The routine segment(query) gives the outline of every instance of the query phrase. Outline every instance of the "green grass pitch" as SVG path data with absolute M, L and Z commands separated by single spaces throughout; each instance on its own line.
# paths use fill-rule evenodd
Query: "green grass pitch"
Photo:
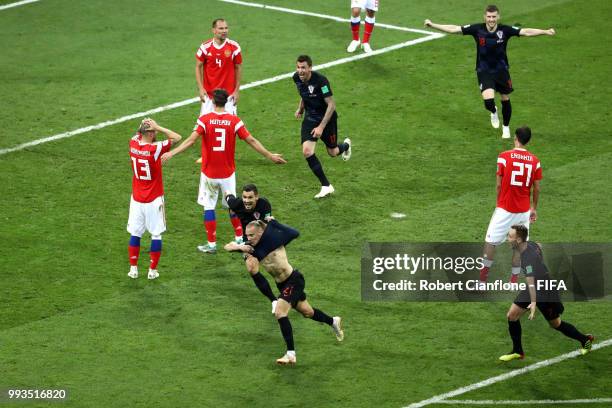
M 355 146 L 350 162 L 327 158 L 321 145 L 317 152 L 337 193 L 328 200 L 312 200 L 319 187 L 300 154 L 299 123 L 292 117 L 299 98 L 290 79 L 242 91 L 239 112 L 250 131 L 272 151 L 283 153 L 289 164 L 275 167 L 240 142 L 237 149 L 237 182 L 255 182 L 272 204 L 276 218 L 300 229 L 302 236 L 288 247 L 289 261 L 304 273 L 312 305 L 345 318 L 346 342 L 337 345 L 330 329 L 291 313 L 299 364 L 290 370 L 273 364 L 284 351 L 283 341 L 266 300 L 258 293 L 238 256 L 224 253 L 206 257 L 195 249 L 205 238 L 197 195 L 196 147 L 171 161 L 164 170 L 168 227 L 157 281 L 128 279 L 126 223 L 132 179 L 127 144 L 140 119 L 0 156 L 0 388 L 67 388 L 70 395 L 65 407 L 401 407 L 575 349 L 576 344 L 548 328 L 542 318 L 522 324 L 527 360 L 505 366 L 497 363 L 497 356 L 510 348 L 505 315 L 509 303 L 367 303 L 360 299 L 360 253 L 364 241 L 481 241 L 495 204 L 495 156 L 512 145 L 491 128 L 476 86 L 473 39 L 450 36 L 326 69 L 338 105 L 340 137 L 351 136 Z M 0 149 L 195 97 L 194 54 L 214 18 L 224 16 L 230 24 L 230 37 L 240 42 L 244 57 L 243 84 L 292 71 L 296 55 L 308 52 L 318 64 L 343 58 L 350 38 L 349 24 L 214 1 L 89 1 L 43 0 L 0 12 L 1 79 Z M 508 49 L 514 86 L 512 127 L 527 123 L 535 132 L 530 148 L 542 160 L 544 172 L 539 217 L 531 235 L 544 242 L 612 241 L 610 109 L 608 103 L 612 32 L 599 22 L 612 14 L 612 4 L 605 0 L 518 0 L 500 5 L 503 23 L 557 30 L 558 36 L 512 39 Z M 471 399 L 562 399 L 610 397 L 612 347 L 463 395 Z M 377 22 L 421 29 L 424 18 L 451 24 L 479 23 L 486 2 L 381 0 Z M 603 340 L 612 337 L 610 302 L 567 303 L 564 318 Z M 269 0 L 269 4 L 349 18 L 349 0 Z M 195 104 L 153 115 L 159 123 L 188 137 L 200 108 Z M 376 28 L 371 41 L 375 49 L 421 37 L 417 34 Z M 229 240 L 232 234 L 224 212 L 217 211 L 219 243 Z M 144 236 L 140 270 L 146 271 L 148 237 Z M 45 401 L 14 406 L 57 406 Z M 391 212 L 406 213 L 406 219 L 391 219 Z

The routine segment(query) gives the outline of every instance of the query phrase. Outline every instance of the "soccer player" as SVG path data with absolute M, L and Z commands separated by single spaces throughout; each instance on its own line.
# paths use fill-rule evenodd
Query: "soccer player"
M 271 218 L 267 224 L 261 220 L 253 221 L 247 225 L 246 232 L 248 242 L 240 245 L 234 242 L 228 243 L 224 248 L 229 251 L 237 251 L 251 254 L 259 260 L 264 268 L 275 280 L 280 293 L 275 312 L 275 316 L 279 324 L 281 332 L 286 343 L 287 350 L 284 356 L 276 360 L 277 365 L 292 365 L 296 363 L 296 357 L 292 327 L 287 315 L 293 307 L 305 317 L 331 326 L 338 341 L 342 341 L 345 337 L 342 328 L 342 319 L 337 316 L 332 318 L 320 310 L 312 307 L 308 302 L 304 291 L 305 283 L 303 275 L 289 264 L 285 247 L 294 239 L 299 236 L 299 232 L 291 227 L 279 223 Z
M 567 336 L 580 342 L 581 346 L 580 352 L 584 355 L 591 350 L 594 337 L 590 334 L 583 334 L 571 324 L 561 320 L 560 315 L 564 312 L 564 307 L 560 299 L 558 290 L 554 289 L 543 290 L 546 286 L 542 284 L 538 285 L 538 281 L 550 281 L 549 271 L 543 261 L 542 249 L 538 244 L 528 240 L 528 228 L 521 224 L 512 226 L 508 234 L 508 240 L 514 250 L 520 252 L 521 264 L 521 270 L 525 273 L 528 289 L 521 291 L 507 313 L 509 332 L 513 345 L 512 353 L 500 356 L 499 360 L 506 361 L 525 358 L 522 346 L 520 317 L 530 309 L 529 321 L 533 319 L 536 307 L 538 308 L 551 327 Z
M 265 198 L 259 196 L 257 187 L 253 184 L 247 184 L 242 189 L 242 193 L 240 198 L 238 198 L 230 192 L 226 192 L 226 201 L 229 207 L 236 215 L 240 220 L 244 234 L 243 241 L 246 241 L 246 228 L 249 223 L 253 221 L 262 220 L 266 221 L 272 214 L 272 210 L 270 202 Z M 259 262 L 252 254 L 245 253 L 243 255 L 247 269 L 253 280 L 256 286 L 264 296 L 268 298 L 272 304 L 272 312 L 273 314 L 277 303 L 277 299 L 272 290 L 268 281 L 259 271 Z M 237 242 L 242 243 L 239 239 Z
M 140 250 L 140 243 L 143 233 L 147 230 L 151 235 L 150 264 L 148 279 L 156 279 L 159 275 L 157 267 L 161 255 L 162 245 L 162 239 L 161 235 L 166 229 L 164 202 L 164 194 L 160 156 L 170 150 L 171 146 L 180 140 L 181 136 L 175 132 L 160 126 L 152 119 L 146 118 L 141 123 L 137 134 L 130 139 L 129 150 L 133 172 L 132 189 L 127 230 L 131 235 L 128 249 L 130 268 L 128 276 L 134 279 L 138 278 L 138 261 Z M 167 140 L 162 141 L 156 141 L 157 132 L 165 133 Z
M 520 224 L 529 229 L 530 222 L 535 222 L 537 218 L 537 208 L 540 191 L 540 181 L 542 177 L 542 170 L 540 160 L 525 148 L 531 139 L 531 131 L 529 127 L 525 126 L 515 130 L 514 149 L 502 152 L 498 157 L 496 179 L 497 203 L 486 233 L 484 251 L 484 266 L 480 272 L 480 280 L 486 282 L 491 265 L 493 265 L 496 247 L 505 241 L 511 225 Z M 516 282 L 520 271 L 520 257 L 517 251 L 513 254 L 511 282 Z
M 500 17 L 499 8 L 493 4 L 486 7 L 484 18 L 485 23 L 460 26 L 456 25 L 445 25 L 433 23 L 430 19 L 425 20 L 425 26 L 430 27 L 448 33 L 470 35 L 475 39 L 477 51 L 476 68 L 479 87 L 484 101 L 484 106 L 490 113 L 491 124 L 495 129 L 499 129 L 499 121 L 498 112 L 495 102 L 495 91 L 500 94 L 502 109 L 503 125 L 502 138 L 511 138 L 509 125 L 512 112 L 509 94 L 513 92 L 513 87 L 509 72 L 509 65 L 506 50 L 509 39 L 514 36 L 524 36 L 529 37 L 543 35 L 555 35 L 555 30 L 551 28 L 546 30 L 514 27 L 498 24 Z
M 222 206 L 228 208 L 227 204 L 223 198 L 223 193 L 227 191 L 235 195 L 235 153 L 236 135 L 256 151 L 273 162 L 279 164 L 287 163 L 280 154 L 271 153 L 255 138 L 248 131 L 240 118 L 225 111 L 225 106 L 229 96 L 226 90 L 218 89 L 213 92 L 213 98 L 215 106 L 215 111 L 199 117 L 193 132 L 180 146 L 162 156 L 163 163 L 192 146 L 198 138 L 202 137 L 202 157 L 206 157 L 201 166 L 201 170 L 198 203 L 204 207 L 203 217 L 208 241 L 206 245 L 197 246 L 199 251 L 207 253 L 216 253 L 216 222 L 215 207 L 221 190 Z M 230 212 L 230 220 L 235 232 L 235 240 L 242 241 L 243 233 L 240 221 L 234 213 Z
M 227 22 L 223 19 L 215 19 L 212 24 L 213 38 L 202 43 L 196 53 L 196 60 L 195 75 L 200 98 L 202 102 L 200 116 L 213 111 L 214 105 L 212 99 L 214 89 L 225 89 L 230 95 L 226 104 L 225 109 L 228 113 L 237 114 L 236 108 L 238 103 L 242 61 L 241 48 L 237 42 L 227 38 L 229 30 Z
M 321 198 L 331 194 L 335 191 L 326 177 L 321 164 L 315 153 L 316 142 L 320 138 L 326 145 L 328 154 L 332 157 L 342 155 L 343 160 L 348 161 L 351 156 L 351 142 L 350 138 L 345 138 L 342 144 L 337 144 L 337 116 L 335 103 L 329 82 L 326 77 L 317 72 L 312 70 L 312 59 L 306 55 L 302 55 L 297 58 L 296 73 L 292 76 L 301 98 L 295 114 L 296 119 L 300 119 L 305 112 L 301 128 L 302 152 L 311 170 L 319 180 L 322 186 L 320 191 L 314 198 Z
M 369 53 L 373 51 L 369 43 L 370 37 L 374 28 L 375 22 L 375 15 L 378 10 L 378 0 L 351 0 L 351 20 L 350 20 L 352 35 L 352 40 L 347 48 L 347 52 L 352 53 L 358 48 L 360 44 L 364 52 Z M 360 15 L 364 9 L 366 13 L 365 22 L 365 27 L 362 41 L 360 42 L 359 38 L 361 21 Z

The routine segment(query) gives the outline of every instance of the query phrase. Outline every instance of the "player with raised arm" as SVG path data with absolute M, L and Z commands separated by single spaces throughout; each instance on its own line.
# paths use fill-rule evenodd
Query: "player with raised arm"
M 272 208 L 270 202 L 265 198 L 259 196 L 257 186 L 253 184 L 247 184 L 242 189 L 242 193 L 240 199 L 228 191 L 225 196 L 226 201 L 229 207 L 236 215 L 240 220 L 244 234 L 243 239 L 246 242 L 246 227 L 250 222 L 260 220 L 267 221 L 272 215 Z M 272 304 L 272 312 L 273 314 L 277 303 L 277 299 L 272 290 L 267 279 L 259 272 L 259 262 L 256 257 L 244 252 L 243 256 L 247 270 L 251 276 L 256 286 L 263 295 L 269 299 Z
M 284 356 L 275 361 L 280 365 L 292 365 L 296 363 L 296 357 L 292 327 L 288 317 L 289 311 L 294 308 L 305 317 L 327 324 L 332 328 L 338 341 L 343 341 L 344 335 L 342 328 L 342 320 L 339 316 L 331 317 L 320 310 L 312 307 L 306 299 L 304 276 L 289 264 L 285 247 L 294 239 L 299 236 L 299 232 L 291 227 L 279 223 L 272 218 L 267 224 L 261 220 L 253 221 L 247 225 L 246 232 L 248 242 L 240 245 L 234 242 L 225 245 L 225 250 L 247 253 L 251 254 L 258 259 L 265 270 L 273 277 L 280 292 L 278 303 L 274 312 L 280 327 L 281 332 L 286 343 L 287 350 Z
M 207 235 L 207 244 L 198 246 L 198 250 L 205 253 L 216 253 L 216 220 L 215 209 L 221 191 L 222 207 L 228 208 L 227 203 L 223 198 L 224 192 L 230 192 L 235 195 L 235 154 L 236 136 L 244 141 L 253 149 L 277 165 L 286 163 L 281 154 L 271 153 L 255 138 L 251 135 L 240 118 L 225 111 L 228 95 L 227 91 L 220 89 L 213 92 L 213 98 L 215 105 L 215 111 L 199 117 L 193 132 L 180 146 L 162 156 L 162 162 L 165 162 L 193 145 L 198 138 L 202 138 L 202 157 L 206 157 L 201 166 L 199 193 L 197 202 L 204 207 L 203 217 Z M 241 223 L 237 216 L 230 211 L 230 220 L 234 229 L 236 240 L 241 241 L 243 234 Z
M 513 225 L 508 234 L 508 240 L 514 251 L 520 253 L 521 265 L 521 270 L 526 276 L 528 288 L 519 293 L 507 313 L 509 333 L 512 340 L 513 346 L 511 353 L 498 357 L 502 361 L 510 361 L 516 359 L 523 359 L 524 355 L 521 338 L 522 332 L 520 321 L 521 316 L 529 310 L 530 311 L 529 320 L 534 318 L 536 308 L 540 311 L 551 327 L 567 336 L 580 342 L 581 346 L 580 353 L 584 355 L 591 350 L 594 337 L 590 334 L 583 334 L 571 324 L 561 320 L 560 315 L 565 311 L 557 289 L 551 289 L 549 285 L 538 283 L 538 281 L 550 281 L 549 271 L 543 261 L 543 256 L 541 246 L 528 240 L 528 228 L 523 225 Z
M 161 155 L 170 150 L 171 146 L 180 140 L 181 136 L 175 132 L 160 126 L 153 119 L 147 118 L 141 122 L 138 132 L 129 142 L 129 153 L 133 170 L 132 189 L 127 230 L 131 234 L 128 249 L 130 268 L 128 276 L 134 279 L 138 278 L 138 264 L 141 238 L 146 230 L 151 234 L 150 265 L 147 279 L 156 279 L 159 275 L 157 267 L 161 255 L 162 245 L 162 234 L 166 229 L 163 180 L 162 175 Z M 165 134 L 168 140 L 156 141 L 158 131 Z
M 484 17 L 485 23 L 466 25 L 465 26 L 437 24 L 428 19 L 424 23 L 426 27 L 430 27 L 447 33 L 456 34 L 470 35 L 475 39 L 477 49 L 476 68 L 478 82 L 485 108 L 490 112 L 491 124 L 495 129 L 499 128 L 499 119 L 498 112 L 495 102 L 495 92 L 499 92 L 501 100 L 503 123 L 502 138 L 511 138 L 509 126 L 512 112 L 509 94 L 513 92 L 512 81 L 509 72 L 509 65 L 506 50 L 508 42 L 511 37 L 525 36 L 529 37 L 543 35 L 555 36 L 555 30 L 551 28 L 546 30 L 530 28 L 522 28 L 498 24 L 500 17 L 499 8 L 493 4 L 486 7 Z
M 312 69 L 312 59 L 306 55 L 302 55 L 297 58 L 296 67 L 296 72 L 293 76 L 293 80 L 300 95 L 300 102 L 294 116 L 298 119 L 303 118 L 301 129 L 302 152 L 311 170 L 319 180 L 321 184 L 321 190 L 314 198 L 321 198 L 332 194 L 335 190 L 326 177 L 321 164 L 315 153 L 316 143 L 320 139 L 325 143 L 328 153 L 332 158 L 341 155 L 344 161 L 350 160 L 352 152 L 350 138 L 345 138 L 342 144 L 337 144 L 337 119 L 336 106 L 330 84 L 326 77 Z
M 525 149 L 531 138 L 531 131 L 529 127 L 525 126 L 515 130 L 514 149 L 500 153 L 497 160 L 496 185 L 497 203 L 486 233 L 484 252 L 484 266 L 480 272 L 480 280 L 486 282 L 490 268 L 493 264 L 496 246 L 500 245 L 506 238 L 511 226 L 517 224 L 524 225 L 528 231 L 530 222 L 535 222 L 537 218 L 537 209 L 540 191 L 540 181 L 542 177 L 542 170 L 540 160 L 534 155 Z M 516 250 L 513 256 L 511 282 L 516 282 L 520 269 L 520 256 Z
M 352 53 L 361 45 L 364 52 L 368 53 L 373 52 L 369 42 L 375 23 L 375 15 L 378 10 L 378 0 L 351 0 L 351 17 L 350 21 L 352 34 L 352 40 L 347 48 L 347 52 Z M 365 26 L 362 41 L 360 42 L 359 38 L 361 22 L 361 13 L 364 9 L 366 14 L 365 21 Z

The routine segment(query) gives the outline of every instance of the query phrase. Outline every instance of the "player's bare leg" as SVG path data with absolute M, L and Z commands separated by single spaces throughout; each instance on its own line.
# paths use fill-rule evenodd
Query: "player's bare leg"
M 513 303 L 508 311 L 507 316 L 509 333 L 512 340 L 513 346 L 511 353 L 499 357 L 499 360 L 507 362 L 516 359 L 523 359 L 524 355 L 521 338 L 522 336 L 522 331 L 520 321 L 521 316 L 529 309 L 524 309 Z
M 351 9 L 351 16 L 350 23 L 351 21 L 352 40 L 347 48 L 347 52 L 352 53 L 358 48 L 360 44 L 359 35 L 361 21 L 360 14 L 362 10 L 358 7 Z
M 343 341 L 344 335 L 342 328 L 342 322 L 341 318 L 337 316 L 332 318 L 322 311 L 318 309 L 314 308 L 309 304 L 307 300 L 299 302 L 296 306 L 296 310 L 301 313 L 304 317 L 312 319 L 312 320 L 327 324 L 332 327 L 333 330 L 336 337 L 339 342 Z
M 490 117 L 491 124 L 493 128 L 498 129 L 500 124 L 499 119 L 498 112 L 497 108 L 495 104 L 495 98 L 494 100 L 495 94 L 494 89 L 489 88 L 482 91 L 482 95 L 484 103 L 486 109 L 491 112 Z
M 277 305 L 275 312 L 275 316 L 279 324 L 281 332 L 285 341 L 287 349 L 285 355 L 277 359 L 276 363 L 280 365 L 292 365 L 296 364 L 296 356 L 294 344 L 292 327 L 288 318 L 288 314 L 292 305 L 283 299 L 279 299 Z
M 373 31 L 375 23 L 375 11 L 373 10 L 366 9 L 366 13 L 364 33 L 362 41 L 362 48 L 365 53 L 371 53 L 372 49 L 369 43 L 371 35 Z
M 270 285 L 268 281 L 259 271 L 259 261 L 254 256 L 250 255 L 246 255 L 245 261 L 245 265 L 256 286 L 262 294 L 270 300 L 272 309 L 271 313 L 275 313 L 277 302 L 277 298 L 273 293 Z
M 502 134 L 502 138 L 507 139 L 511 138 L 510 128 L 509 125 L 512 112 L 512 109 L 510 101 L 510 96 L 505 94 L 501 94 L 502 113 L 503 121 Z

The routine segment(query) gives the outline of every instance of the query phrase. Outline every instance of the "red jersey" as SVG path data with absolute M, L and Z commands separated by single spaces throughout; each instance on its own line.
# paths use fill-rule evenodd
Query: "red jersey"
M 236 135 L 241 139 L 247 138 L 250 134 L 239 117 L 226 112 L 218 113 L 214 111 L 200 117 L 197 121 L 194 131 L 202 136 L 202 157 L 207 158 L 202 163 L 202 171 L 208 178 L 226 178 L 232 175 L 235 171 L 235 153 Z
M 539 160 L 536 156 L 524 149 L 516 148 L 515 149 L 503 152 L 498 156 L 497 163 L 497 175 L 502 177 L 501 185 L 501 189 L 497 199 L 497 207 L 502 208 L 511 213 L 520 213 L 530 211 L 530 194 L 532 185 L 534 181 L 542 179 L 542 173 L 541 164 Z
M 232 40 L 228 39 L 219 47 L 212 39 L 201 44 L 196 53 L 196 58 L 204 64 L 203 69 L 204 87 L 209 97 L 212 98 L 212 94 L 215 89 L 225 89 L 231 95 L 234 91 L 236 86 L 235 69 L 235 65 L 242 63 L 241 49 L 238 43 Z
M 170 150 L 171 144 L 169 140 L 165 140 L 160 142 L 150 143 L 144 143 L 138 133 L 130 140 L 129 147 L 129 152 L 132 163 L 133 176 L 132 185 L 132 195 L 135 201 L 142 203 L 152 202 L 158 197 L 164 195 L 162 176 L 162 169 L 160 157 L 162 154 Z

